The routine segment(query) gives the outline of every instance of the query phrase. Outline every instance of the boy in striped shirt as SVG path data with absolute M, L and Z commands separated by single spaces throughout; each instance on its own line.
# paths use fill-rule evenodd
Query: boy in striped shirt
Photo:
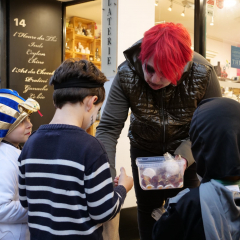
M 94 137 L 85 132 L 93 124 L 104 100 L 105 96 L 104 84 L 107 80 L 103 73 L 98 70 L 93 64 L 85 60 L 68 59 L 60 65 L 50 80 L 50 84 L 54 86 L 53 100 L 56 108 L 56 112 L 50 124 L 41 126 L 29 139 L 25 145 L 19 159 L 19 193 L 22 206 L 28 209 L 28 223 L 32 240 L 61 240 L 65 239 L 72 240 L 102 240 L 102 223 L 114 218 L 121 208 L 127 193 L 131 188 L 133 184 L 132 178 L 127 176 L 123 167 L 117 184 L 118 185 L 114 190 L 109 166 L 107 154 L 102 144 Z

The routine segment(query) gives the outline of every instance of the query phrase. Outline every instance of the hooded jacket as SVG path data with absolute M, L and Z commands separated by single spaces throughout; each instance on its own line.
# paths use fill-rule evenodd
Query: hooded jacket
M 178 196 L 169 200 L 166 206 L 167 211 L 154 226 L 153 233 L 153 239 L 166 239 L 203 240 L 240 240 L 240 197 L 239 188 L 230 191 L 230 186 L 226 187 L 213 179 L 223 179 L 227 177 L 240 177 L 240 126 L 239 122 L 240 116 L 240 104 L 234 100 L 223 98 L 212 98 L 201 102 L 193 117 L 190 130 L 190 138 L 192 142 L 192 151 L 197 167 L 197 174 L 202 178 L 201 187 L 180 192 Z M 174 223 L 178 223 L 177 228 L 174 232 L 170 233 L 165 231 L 171 227 Z
M 141 50 L 141 45 L 142 39 L 124 52 L 126 60 L 118 67 L 118 73 L 113 81 L 106 105 L 99 125 L 97 129 L 96 137 L 103 142 L 109 157 L 113 177 L 114 176 L 116 144 L 127 117 L 129 108 L 131 108 L 131 121 L 128 135 L 132 147 L 139 148 L 162 156 L 167 151 L 171 153 L 180 154 L 188 160 L 189 167 L 194 161 L 191 153 L 189 139 L 188 133 L 192 116 L 198 104 L 202 99 L 210 97 L 221 97 L 221 92 L 219 83 L 213 68 L 208 61 L 198 54 L 194 52 L 192 61 L 188 62 L 185 67 L 181 78 L 176 86 L 171 85 L 159 90 L 155 90 L 151 89 L 144 79 L 141 62 L 138 58 Z

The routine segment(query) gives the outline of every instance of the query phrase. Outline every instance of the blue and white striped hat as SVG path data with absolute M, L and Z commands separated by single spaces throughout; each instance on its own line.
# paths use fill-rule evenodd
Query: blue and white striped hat
M 5 136 L 11 132 L 28 116 L 32 113 L 38 111 L 40 108 L 38 102 L 30 98 L 26 100 L 19 95 L 16 91 L 9 89 L 0 89 L 0 142 Z

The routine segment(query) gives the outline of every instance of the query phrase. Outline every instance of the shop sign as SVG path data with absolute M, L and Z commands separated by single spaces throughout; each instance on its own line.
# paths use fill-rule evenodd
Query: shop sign
M 102 70 L 107 77 L 110 77 L 115 75 L 117 70 L 117 0 L 103 0 L 102 5 L 103 6 L 102 13 Z
M 33 114 L 31 119 L 35 130 L 37 128 L 42 124 L 50 122 L 54 112 L 54 107 L 52 103 L 52 98 L 53 88 L 49 84 L 50 77 L 54 74 L 54 70 L 61 64 L 62 34 L 62 25 L 61 16 L 62 14 L 61 3 L 54 0 L 23 0 L 19 1 L 11 0 L 9 2 L 10 9 L 9 28 L 9 75 L 9 84 L 10 88 L 16 90 L 20 95 L 26 99 L 30 97 L 39 102 L 43 116 L 41 119 L 37 114 Z
M 231 46 L 231 67 L 234 68 L 238 68 L 239 70 L 240 66 L 240 47 Z

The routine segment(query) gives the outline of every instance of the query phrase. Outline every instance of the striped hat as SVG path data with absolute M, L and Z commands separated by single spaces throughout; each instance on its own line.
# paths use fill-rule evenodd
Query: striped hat
M 9 89 L 0 89 L 0 143 L 4 137 L 10 133 L 28 116 L 32 113 L 38 111 L 39 111 L 40 107 L 37 101 L 34 100 L 30 98 L 26 100 L 21 97 L 16 91 Z

